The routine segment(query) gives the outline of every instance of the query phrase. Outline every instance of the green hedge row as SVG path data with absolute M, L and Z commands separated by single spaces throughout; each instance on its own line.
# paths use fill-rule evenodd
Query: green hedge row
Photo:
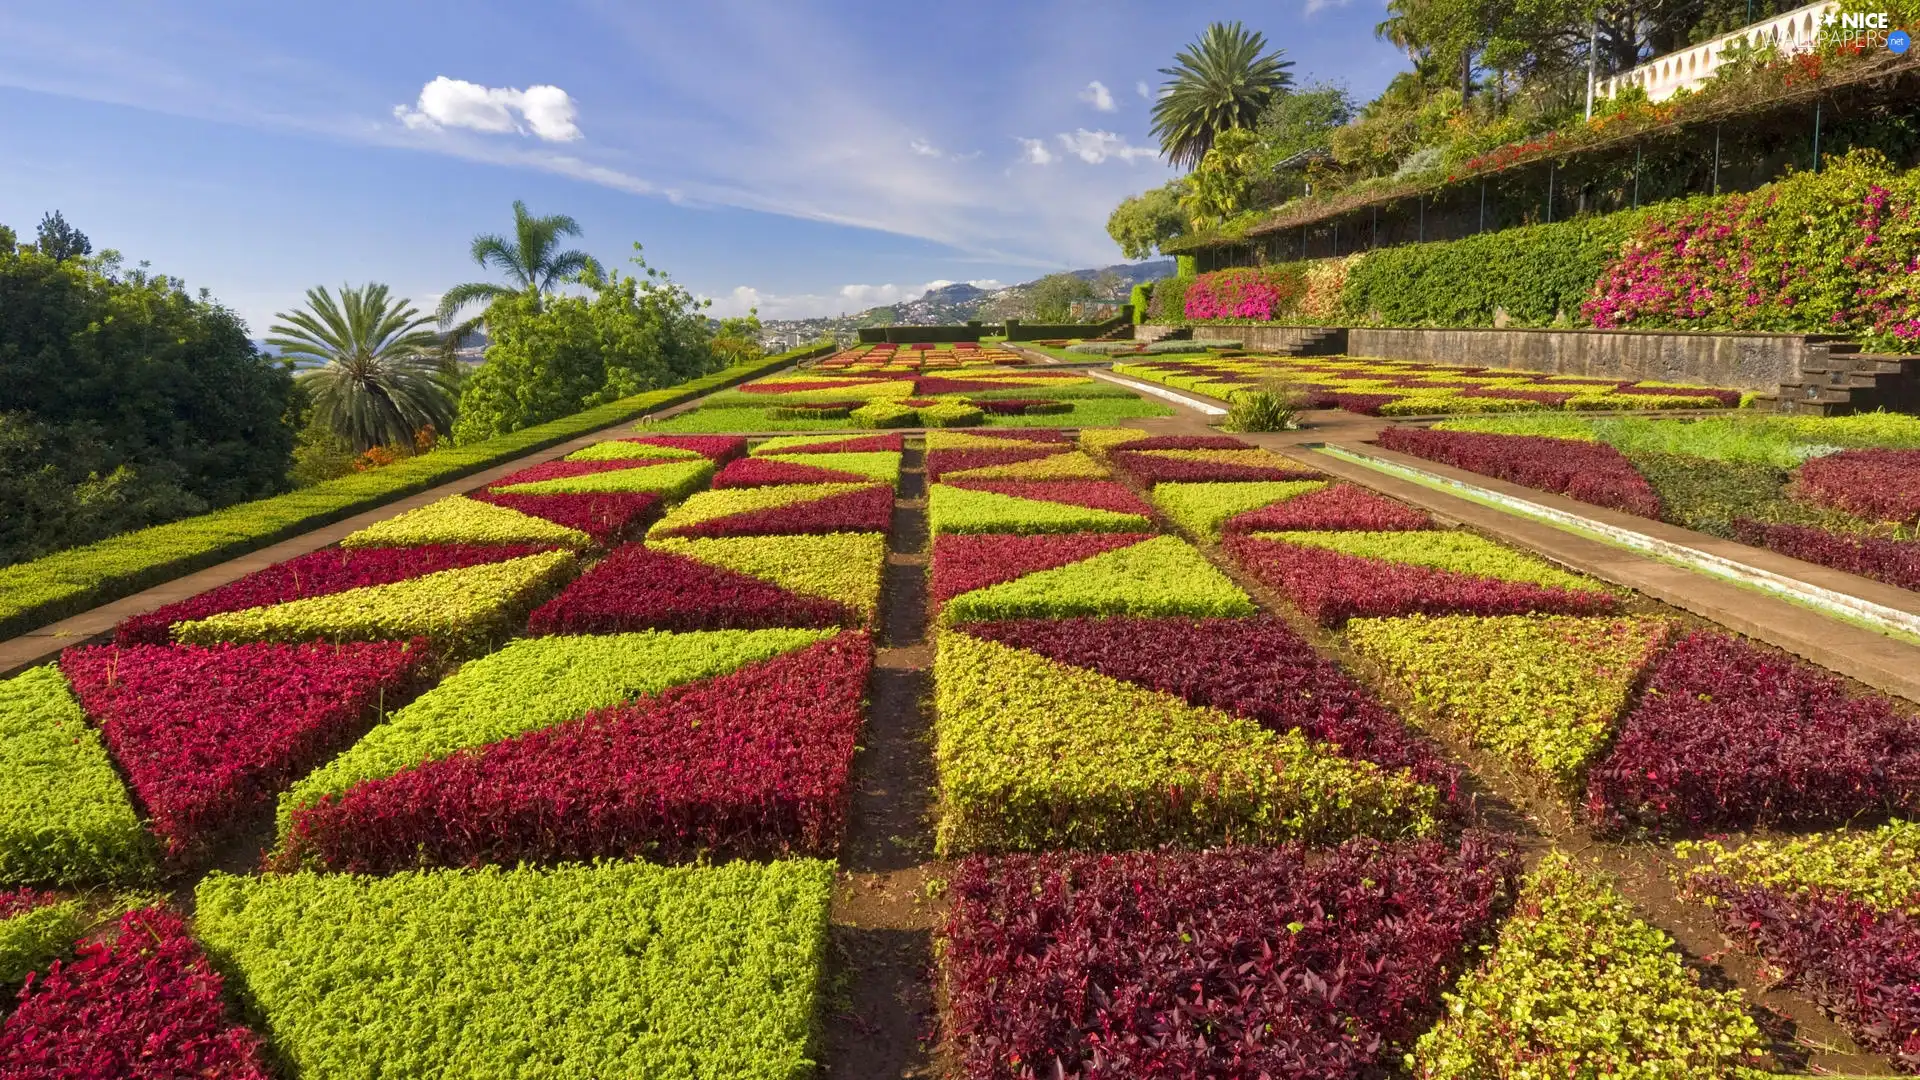
M 802 349 L 731 368 L 676 386 L 640 394 L 480 443 L 436 451 L 369 472 L 339 478 L 286 494 L 230 507 L 208 514 L 145 529 L 0 569 L 0 637 L 11 636 L 285 538 L 572 439 L 761 375 L 829 350 L 823 346 Z

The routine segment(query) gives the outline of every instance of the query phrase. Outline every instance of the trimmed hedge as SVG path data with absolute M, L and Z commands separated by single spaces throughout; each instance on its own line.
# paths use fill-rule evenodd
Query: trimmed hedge
M 941 621 L 1076 616 L 1244 616 L 1257 612 L 1251 599 L 1189 543 L 1172 536 L 1160 536 L 958 595 L 941 605 Z M 981 544 L 960 555 L 949 547 L 948 559 L 990 557 L 991 548 Z M 944 552 L 936 547 L 936 564 Z
M 512 509 L 456 494 L 351 533 L 339 542 L 342 548 L 393 547 L 464 544 L 514 545 L 529 544 L 582 548 L 592 545 L 592 538 L 584 532 Z
M 821 993 L 833 865 L 811 859 L 677 869 L 636 862 L 537 869 L 413 872 L 386 877 L 306 873 L 241 877 L 214 873 L 197 888 L 197 929 L 212 955 L 244 985 L 270 1039 L 298 1075 L 336 1080 L 417 1080 L 450 1076 L 661 1077 L 727 1076 L 744 1080 L 802 1080 L 815 1074 L 812 1046 Z
M 809 484 L 707 491 L 695 495 L 650 528 L 648 537 L 813 534 L 840 532 L 885 532 L 890 528 L 895 492 L 886 484 Z
M 1250 482 L 1187 483 L 1174 482 L 1157 484 L 1152 490 L 1151 497 L 1157 508 L 1185 532 L 1207 541 L 1218 541 L 1223 528 L 1230 520 L 1247 513 L 1326 488 L 1327 481 L 1254 481 Z
M 933 484 L 928 495 L 929 529 L 936 535 L 947 533 L 1033 533 L 1138 532 L 1152 529 L 1151 521 L 1143 514 L 1079 505 L 1060 499 L 1046 499 L 1037 494 L 1029 498 L 1009 491 L 979 490 L 946 484 Z M 1132 498 L 1125 488 L 1099 481 L 1024 482 L 1010 481 L 1001 483 L 1039 489 L 1079 487 L 1111 487 Z
M 1104 553 L 1129 547 L 1152 537 L 1150 533 L 1106 534 L 1102 533 L 1032 534 L 947 534 L 934 537 L 931 565 L 931 594 L 937 605 L 959 595 L 1017 579 L 1024 575 L 1065 566 Z
M 1604 443 L 1533 436 L 1486 434 L 1401 427 L 1391 427 L 1380 433 L 1377 440 L 1380 446 L 1526 486 L 1567 495 L 1572 498 L 1657 520 L 1661 518 L 1661 502 L 1653 488 L 1620 451 Z
M 626 492 L 583 495 L 566 494 L 538 495 L 478 492 L 471 495 L 477 501 L 505 507 L 584 532 L 599 547 L 609 547 L 646 526 L 663 512 L 664 501 L 658 494 L 647 492 Z
M 1071 451 L 1002 463 L 956 468 L 943 462 L 938 477 L 956 480 L 966 479 L 985 480 L 1095 480 L 1110 477 L 1108 469 L 1084 452 Z M 929 478 L 934 478 L 930 469 Z
M 802 537 L 754 537 L 654 542 L 652 546 L 635 543 L 616 550 L 571 584 L 560 595 L 534 611 L 528 622 L 533 635 L 605 634 L 653 630 L 692 631 L 864 625 L 871 620 L 871 611 L 859 611 L 837 599 L 797 593 L 764 578 L 666 550 L 666 544 L 711 544 L 744 540 L 765 540 L 782 544 Z M 871 586 L 852 594 L 878 593 L 878 571 Z M 878 534 L 829 534 L 826 539 Z
M 883 533 L 864 532 L 814 535 L 683 538 L 665 538 L 652 542 L 653 549 L 684 556 L 766 581 L 799 595 L 830 601 L 851 609 L 863 624 L 877 617 L 888 544 Z
M 504 494 L 581 494 L 643 492 L 658 494 L 669 501 L 681 499 L 704 487 L 715 471 L 715 464 L 705 459 L 669 462 L 632 468 L 607 470 L 529 482 L 495 485 L 489 490 Z
M 42 666 L 0 682 L 0 882 L 82 884 L 143 878 L 153 870 L 157 853 L 96 731 L 90 726 L 57 667 Z
M 719 372 L 678 386 L 641 394 L 492 440 L 410 458 L 380 469 L 328 481 L 289 494 L 242 504 L 197 517 L 141 530 L 0 570 L 0 636 L 10 636 L 302 532 L 653 411 L 671 406 L 821 354 L 826 350 L 810 347 Z

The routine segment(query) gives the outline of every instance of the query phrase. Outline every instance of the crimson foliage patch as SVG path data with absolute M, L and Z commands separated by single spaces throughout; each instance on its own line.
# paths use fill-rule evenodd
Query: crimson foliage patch
M 1233 437 L 1224 435 L 1200 436 L 1163 435 L 1127 442 L 1115 448 L 1127 451 L 1221 449 L 1243 450 L 1256 449 L 1253 445 Z
M 642 468 L 671 463 L 677 459 L 610 459 L 573 461 L 555 460 L 528 467 L 484 486 L 488 488 L 497 488 L 541 481 L 568 478 L 614 471 Z
M 1053 534 L 1030 535 L 992 534 L 944 534 L 935 538 L 932 562 L 931 585 L 936 604 L 970 591 L 1013 580 L 1031 573 L 1063 566 L 1151 539 L 1151 534 L 1129 533 Z
M 530 634 L 600 634 L 647 630 L 681 631 L 789 627 L 824 627 L 858 624 L 862 616 L 845 605 L 823 598 L 802 596 L 758 578 L 676 554 L 654 550 L 637 543 L 619 548 L 531 614 Z
M 1377 439 L 1380 446 L 1529 487 L 1564 494 L 1572 498 L 1653 519 L 1661 517 L 1661 502 L 1649 482 L 1618 449 L 1604 443 L 1546 437 L 1445 431 L 1408 427 L 1389 427 Z
M 717 489 L 758 487 L 791 484 L 867 482 L 872 478 L 857 473 L 763 457 L 752 457 L 734 460 L 715 476 L 711 486 Z
M 1363 839 L 1309 861 L 1298 847 L 971 859 L 960 865 L 949 886 L 953 902 L 941 954 L 958 1072 L 969 1080 L 1010 1080 L 1034 1076 L 1352 1078 L 1379 1076 L 1440 1012 L 1440 998 L 1511 903 L 1520 862 L 1507 847 L 1481 834 L 1469 833 L 1457 852 L 1438 842 L 1386 845 Z
M 245 814 L 269 802 L 285 786 L 348 745 L 374 721 L 377 708 L 396 708 L 423 688 L 422 670 L 433 653 L 423 641 L 290 645 L 260 643 L 207 646 L 76 647 L 63 653 L 59 663 L 83 709 L 99 724 L 103 738 L 172 854 L 177 854 L 234 825 Z
M 0 1076 L 22 1080 L 43 1078 L 167 1080 L 192 1077 L 213 1080 L 268 1080 L 259 1038 L 231 1017 L 222 1000 L 222 979 L 187 932 L 183 919 L 157 906 L 124 914 L 116 941 L 81 943 L 74 962 L 58 962 L 43 976 L 29 979 L 13 1012 L 0 1025 Z
M 665 504 L 657 493 L 629 492 L 578 494 L 535 494 L 479 492 L 469 496 L 477 500 L 508 508 L 586 533 L 596 544 L 607 546 L 643 528 L 659 516 Z
M 1376 531 L 1407 531 L 1431 528 L 1433 524 L 1429 514 L 1349 483 L 1343 482 L 1237 515 L 1225 524 L 1226 532 L 1343 530 Z
M 60 902 L 63 898 L 61 894 L 28 888 L 19 888 L 8 890 L 0 890 L 0 921 L 38 908 Z
M 1270 465 L 1225 461 L 1167 457 L 1133 451 L 1133 444 L 1126 444 L 1109 455 L 1115 466 L 1143 485 L 1148 486 L 1164 482 L 1231 482 L 1309 480 L 1322 478 L 1322 474 L 1305 467 L 1278 463 Z
M 1863 517 L 1881 521 L 1909 522 L 1920 516 L 1920 450 L 1869 449 L 1844 451 L 1805 462 L 1797 476 L 1797 492 L 1817 502 Z
M 746 453 L 747 441 L 745 437 L 734 435 L 653 435 L 623 440 L 635 443 L 691 451 L 719 463 L 728 462 Z
M 882 484 L 820 498 L 698 521 L 670 530 L 666 535 L 698 537 L 823 534 L 837 532 L 887 532 L 892 524 L 893 492 L 889 486 Z
M 938 480 L 945 474 L 974 469 L 1040 459 L 1059 453 L 1063 448 L 1045 445 L 1037 445 L 1031 448 L 939 449 L 928 451 L 925 456 L 925 472 L 928 480 Z
M 1352 618 L 1426 614 L 1507 615 L 1537 613 L 1588 615 L 1615 614 L 1621 602 L 1611 594 L 1504 580 L 1357 556 L 1320 548 L 1259 539 L 1246 535 L 1229 535 L 1222 545 L 1238 564 L 1267 585 L 1282 592 L 1321 626 L 1335 627 Z
M 950 486 L 968 490 L 987 491 L 1018 497 L 1150 517 L 1153 509 L 1125 486 L 1111 481 L 1042 481 L 957 479 L 948 482 Z
M 1260 616 L 1242 619 L 1128 618 L 1081 618 L 970 623 L 968 635 L 994 641 L 1249 718 L 1282 733 L 1298 727 L 1315 739 L 1337 745 L 1342 756 L 1373 761 L 1391 769 L 1409 768 L 1417 779 L 1433 785 L 1450 799 L 1458 793 L 1459 771 L 1366 690 L 1276 617 Z
M 121 645 L 169 643 L 172 625 L 213 615 L 342 592 L 360 587 L 388 584 L 437 572 L 522 557 L 549 549 L 534 545 L 462 545 L 393 548 L 323 549 L 269 567 L 193 597 L 127 619 L 117 626 L 115 641 Z
M 1697 630 L 1656 663 L 1640 702 L 1623 722 L 1611 752 L 1589 770 L 1586 807 L 1597 823 L 1610 830 L 1688 831 L 1840 823 L 1860 815 L 1920 812 L 1920 721 L 1878 695 L 1852 696 L 1837 678 L 1794 659 L 1721 634 Z
M 807 443 L 788 447 L 772 452 L 781 453 L 891 452 L 902 452 L 904 448 L 904 436 L 898 433 L 864 436 L 852 436 L 842 439 Z M 769 453 L 763 447 L 758 453 Z M 856 406 L 864 403 L 854 402 Z
M 1735 522 L 1736 535 L 1742 542 L 1768 548 L 1782 554 L 1911 590 L 1920 590 L 1920 541 L 1905 541 L 1841 534 L 1814 527 L 1788 524 L 1768 524 L 1742 519 Z
M 838 847 L 871 655 L 869 635 L 851 630 L 810 648 L 745 667 L 727 676 L 674 687 L 660 694 L 362 784 L 296 814 L 288 844 L 289 859 L 357 872 L 392 872 L 420 865 L 454 866 L 582 861 L 603 857 L 641 857 L 676 862 L 703 856 L 769 858 L 795 854 L 831 856 Z

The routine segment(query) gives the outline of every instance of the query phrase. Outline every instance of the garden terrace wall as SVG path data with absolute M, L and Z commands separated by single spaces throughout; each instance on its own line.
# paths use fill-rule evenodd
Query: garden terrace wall
M 1247 351 L 1289 353 L 1298 348 L 1317 343 L 1332 329 L 1338 336 L 1334 352 L 1347 352 L 1347 330 L 1343 328 L 1316 326 L 1272 326 L 1225 324 L 1197 324 L 1192 329 L 1196 338 L 1205 339 L 1227 338 L 1240 341 Z M 1135 329 L 1134 340 L 1144 344 L 1162 340 L 1184 327 L 1144 324 Z

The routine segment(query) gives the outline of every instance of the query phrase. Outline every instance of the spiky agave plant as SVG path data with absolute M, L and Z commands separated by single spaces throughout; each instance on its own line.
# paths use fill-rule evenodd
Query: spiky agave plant
M 439 353 L 440 339 L 431 316 L 423 316 L 405 299 L 390 297 L 387 285 L 374 283 L 359 287 L 341 286 L 338 302 L 324 286 L 308 289 L 306 308 L 278 314 L 268 342 L 289 359 L 317 361 L 320 365 L 300 375 L 312 395 L 315 409 L 329 428 L 360 452 L 376 446 L 413 445 L 417 431 L 431 424 L 439 433 L 450 430 L 456 406 L 451 365 Z
M 1261 110 L 1291 84 L 1290 63 L 1279 49 L 1265 54 L 1266 38 L 1236 22 L 1211 24 L 1199 40 L 1175 55 L 1175 66 L 1159 70 L 1171 78 L 1153 109 L 1153 132 L 1160 140 L 1162 152 L 1173 164 L 1190 169 L 1198 164 L 1220 133 L 1232 128 L 1254 128 Z

